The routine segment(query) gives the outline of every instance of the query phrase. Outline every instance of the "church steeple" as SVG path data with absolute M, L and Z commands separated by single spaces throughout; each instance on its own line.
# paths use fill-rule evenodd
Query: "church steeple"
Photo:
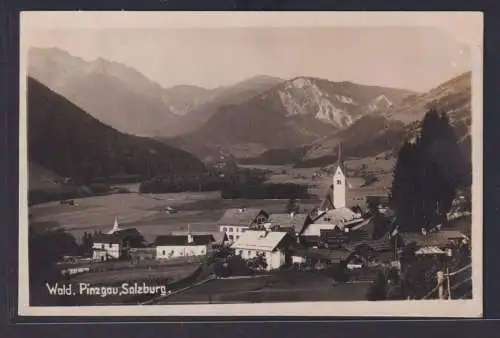
M 115 232 L 122 230 L 119 226 L 118 221 L 116 215 L 115 217 L 114 224 L 112 230 L 109 231 L 108 234 L 113 234 Z
M 335 209 L 342 208 L 346 207 L 347 194 L 346 187 L 346 179 L 342 156 L 341 151 L 341 143 L 339 143 L 338 148 L 338 155 L 337 166 L 333 178 L 333 206 Z
M 113 228 L 114 231 L 115 229 L 115 231 L 119 229 L 119 226 L 116 215 L 115 217 Z

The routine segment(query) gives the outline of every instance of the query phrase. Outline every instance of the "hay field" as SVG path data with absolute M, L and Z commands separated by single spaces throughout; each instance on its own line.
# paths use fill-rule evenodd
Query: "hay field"
M 112 227 L 116 216 L 121 227 L 136 227 L 143 235 L 147 241 L 152 241 L 156 236 L 178 231 L 186 231 L 189 224 L 193 231 L 218 231 L 217 222 L 228 208 L 246 207 L 251 208 L 261 208 L 270 213 L 284 213 L 287 200 L 279 199 L 240 199 L 230 200 L 222 199 L 219 192 L 193 192 L 158 194 L 140 194 L 133 192 L 129 193 L 75 199 L 76 206 L 60 205 L 58 201 L 35 205 L 29 209 L 32 215 L 31 224 L 39 227 L 44 226 L 61 227 L 67 230 L 80 240 L 85 232 L 97 230 L 109 231 Z M 331 176 L 312 177 L 317 168 L 293 168 L 289 166 L 244 166 L 270 170 L 274 173 L 268 178 L 271 183 L 292 183 L 308 185 L 311 199 L 298 201 L 302 209 L 311 209 L 319 206 L 332 182 Z M 348 206 L 363 205 L 366 196 L 386 194 L 391 180 L 389 169 L 394 163 L 390 160 L 367 158 L 369 159 L 350 160 L 347 164 L 350 169 L 364 164 L 376 173 L 379 181 L 367 187 L 363 187 L 364 180 L 359 177 L 348 177 Z M 168 205 L 177 209 L 178 213 L 169 215 L 160 211 Z M 135 186 L 130 185 L 126 187 L 133 191 Z
M 76 206 L 62 205 L 57 202 L 52 202 L 36 205 L 29 209 L 32 216 L 31 224 L 35 226 L 45 223 L 53 223 L 67 230 L 79 239 L 85 231 L 101 230 L 106 231 L 112 228 L 116 216 L 120 225 L 124 227 L 153 223 L 164 228 L 165 225 L 181 223 L 192 220 L 203 219 L 198 216 L 196 211 L 180 212 L 174 215 L 167 215 L 159 211 L 162 207 L 169 206 L 176 208 L 183 205 L 199 201 L 207 201 L 220 199 L 220 192 L 205 192 L 199 193 L 188 192 L 184 193 L 158 194 L 138 194 L 134 193 L 99 196 L 75 199 Z M 164 229 L 159 229 L 160 233 L 164 233 Z
M 143 235 L 147 241 L 153 241 L 156 236 L 181 231 L 187 231 L 189 224 L 192 231 L 199 232 L 219 231 L 217 222 L 228 208 L 238 208 L 244 206 L 250 208 L 261 208 L 271 213 L 276 212 L 284 212 L 287 200 L 240 199 L 230 200 L 222 199 L 219 192 L 188 192 L 182 193 L 143 195 L 133 193 L 91 197 L 75 199 L 76 205 L 60 205 L 58 201 L 36 205 L 29 209 L 32 216 L 31 225 L 41 227 L 49 224 L 53 227 L 60 227 L 66 229 L 79 241 L 85 232 L 92 232 L 96 230 L 109 231 L 112 227 L 116 216 L 121 227 L 136 227 Z M 311 200 L 300 201 L 301 206 L 311 208 L 317 205 L 319 201 Z M 179 211 L 174 214 L 166 214 L 160 211 L 167 205 L 175 208 Z

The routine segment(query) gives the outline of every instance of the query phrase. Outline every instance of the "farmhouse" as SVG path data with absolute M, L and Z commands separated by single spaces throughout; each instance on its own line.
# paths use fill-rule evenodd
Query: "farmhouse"
M 345 250 L 338 250 L 316 249 L 297 249 L 299 250 L 294 250 L 292 258 L 293 259 L 293 263 L 314 265 L 316 263 L 320 263 L 328 265 L 332 265 L 345 263 L 352 257 L 353 253 L 349 251 Z
M 195 231 L 191 231 L 189 227 L 188 233 L 189 232 L 192 236 L 196 237 L 201 236 L 212 236 L 214 240 L 210 243 L 212 247 L 225 245 L 223 244 L 228 241 L 228 237 L 226 233 L 217 231 L 201 231 L 199 232 Z M 170 235 L 183 236 L 187 235 L 185 231 L 174 231 L 170 233 Z
M 432 247 L 436 247 L 440 249 L 444 249 L 449 248 L 455 245 L 459 245 L 465 241 L 467 241 L 467 237 L 459 231 L 455 230 L 439 230 L 428 234 L 416 233 L 399 233 L 399 241 L 405 246 L 410 244 L 414 244 L 419 248 Z
M 156 249 L 156 259 L 169 259 L 179 257 L 206 256 L 210 246 L 215 240 L 213 236 L 209 234 L 203 235 L 194 235 L 189 233 L 185 235 L 163 235 L 156 238 L 153 245 Z
M 340 231 L 346 233 L 345 238 L 348 232 L 359 230 L 365 224 L 370 221 L 362 218 L 360 214 L 355 213 L 348 208 L 341 208 L 339 209 L 335 209 L 329 210 L 323 213 L 310 224 L 306 225 L 300 234 L 303 241 L 305 243 L 309 246 L 318 246 L 322 232 L 335 230 L 336 232 Z
M 247 230 L 253 227 L 266 222 L 269 216 L 266 212 L 260 209 L 252 208 L 241 208 L 237 209 L 228 209 L 223 216 L 218 222 L 219 227 L 220 231 L 226 233 L 230 242 L 233 242 L 239 239 L 242 234 Z
M 306 214 L 300 214 L 292 213 L 288 214 L 284 213 L 274 213 L 269 216 L 268 223 L 273 227 L 278 227 L 281 231 L 289 232 L 295 235 L 300 234 L 305 227 L 313 222 L 312 218 Z
M 126 229 L 109 234 L 97 234 L 92 237 L 93 245 L 92 243 L 93 255 L 92 259 L 95 261 L 103 261 L 126 258 L 130 249 L 138 243 L 142 241 L 142 235 L 134 228 L 130 229 Z
M 251 230 L 244 232 L 240 237 L 232 246 L 235 251 L 235 253 L 245 260 L 250 260 L 260 258 L 265 262 L 265 266 L 263 268 L 268 271 L 277 269 L 291 261 L 290 248 L 294 241 L 292 237 L 286 232 L 277 232 L 261 230 Z

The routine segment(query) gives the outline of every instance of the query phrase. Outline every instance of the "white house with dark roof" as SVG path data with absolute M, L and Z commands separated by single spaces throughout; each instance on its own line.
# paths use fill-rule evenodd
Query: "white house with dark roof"
M 319 237 L 322 230 L 332 230 L 337 228 L 343 231 L 349 231 L 354 228 L 358 225 L 362 224 L 366 220 L 359 214 L 354 212 L 348 208 L 340 208 L 338 209 L 332 209 L 325 212 L 315 219 L 313 223 L 307 225 L 304 229 L 301 234 L 303 236 L 314 236 Z
M 156 248 L 156 259 L 162 260 L 163 259 L 170 259 L 178 257 L 182 257 L 205 256 L 207 253 L 211 244 L 215 242 L 214 237 L 210 234 L 195 235 L 188 233 L 189 234 L 177 235 L 162 235 L 157 237 L 152 245 Z
M 219 230 L 227 234 L 229 242 L 233 242 L 239 239 L 244 232 L 251 228 L 264 223 L 268 220 L 269 215 L 264 210 L 256 208 L 238 208 L 234 209 L 227 209 L 223 216 L 218 222 Z
M 117 218 L 115 218 L 114 227 L 106 233 L 99 233 L 92 236 L 92 247 L 93 255 L 92 259 L 95 261 L 103 261 L 123 258 L 131 247 L 141 244 L 143 239 L 141 234 L 134 228 L 121 228 L 118 224 Z
M 250 260 L 260 256 L 267 262 L 266 270 L 275 270 L 286 264 L 291 258 L 289 251 L 290 246 L 293 245 L 294 241 L 287 232 L 283 232 L 259 230 L 248 230 L 242 234 L 238 240 L 230 247 L 235 250 L 235 253 L 245 260 Z

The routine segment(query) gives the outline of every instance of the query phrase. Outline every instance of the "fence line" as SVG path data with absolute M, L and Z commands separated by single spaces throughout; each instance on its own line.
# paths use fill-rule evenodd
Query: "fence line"
M 467 265 L 468 266 L 463 267 L 456 271 L 450 273 L 444 274 L 444 278 L 454 276 L 470 268 L 471 268 L 471 264 Z M 420 299 L 428 299 L 433 293 L 437 291 L 442 284 L 438 281 L 438 284 L 426 295 L 422 298 Z M 471 281 L 471 277 L 466 279 L 452 286 L 450 286 L 450 291 L 452 291 L 456 289 L 460 286 L 467 282 Z M 451 298 L 451 294 L 449 294 L 448 296 L 450 300 Z

